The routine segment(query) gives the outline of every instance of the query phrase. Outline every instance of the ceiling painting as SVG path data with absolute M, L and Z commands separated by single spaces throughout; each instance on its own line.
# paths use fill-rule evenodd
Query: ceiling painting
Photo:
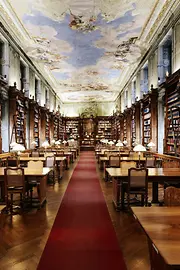
M 156 0 L 72 0 L 9 0 L 10 4 L 25 28 L 32 38 L 30 43 L 25 45 L 25 51 L 33 61 L 43 63 L 51 75 L 56 81 L 56 92 L 64 102 L 111 101 L 115 100 L 119 92 L 118 81 L 123 70 L 140 59 L 146 48 L 146 44 L 142 44 L 138 38 L 144 25 L 154 6 Z

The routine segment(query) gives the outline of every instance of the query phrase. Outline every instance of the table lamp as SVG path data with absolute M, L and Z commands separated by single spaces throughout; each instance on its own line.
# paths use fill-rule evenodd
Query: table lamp
M 25 150 L 25 147 L 23 145 L 19 144 L 15 143 L 17 144 L 14 144 L 14 148 L 13 146 L 11 151 L 14 152 L 16 152 L 18 157 L 19 157 L 20 153 Z
M 155 144 L 151 141 L 146 145 L 152 150 L 153 147 L 155 147 Z
M 111 148 L 114 144 L 114 142 L 113 141 L 109 141 L 108 143 L 110 146 Z
M 17 144 L 16 142 L 12 142 L 10 145 L 10 149 L 12 150 L 14 146 L 15 147 Z
M 48 146 L 49 147 L 50 146 L 48 141 L 47 140 L 42 143 L 42 147 L 45 148 L 45 152 Z
M 64 144 L 64 147 L 66 145 L 67 141 L 65 139 L 62 143 Z
M 32 141 L 31 144 L 34 148 L 37 146 L 37 142 L 36 141 Z
M 55 144 L 58 148 L 59 146 L 61 143 L 61 142 L 62 141 L 59 140 L 55 141 L 54 145 Z
M 123 145 L 126 146 L 127 146 L 128 143 L 126 139 L 123 141 Z
M 145 152 L 146 150 L 146 149 L 143 145 L 139 144 L 137 144 L 133 149 L 134 152 L 138 152 L 139 158 L 139 168 L 140 166 L 140 156 L 141 152 Z
M 51 142 L 51 145 L 54 145 L 56 141 L 55 140 L 54 138 Z
M 119 148 L 119 152 L 121 147 L 123 147 L 123 143 L 119 140 L 116 144 L 116 148 L 117 147 Z

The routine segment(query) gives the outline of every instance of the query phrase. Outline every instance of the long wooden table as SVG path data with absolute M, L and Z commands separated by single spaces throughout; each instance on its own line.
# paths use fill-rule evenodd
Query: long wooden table
M 36 169 L 33 170 L 28 168 L 24 168 L 24 173 L 26 181 L 28 182 L 28 179 L 32 177 L 34 178 L 35 177 L 39 183 L 39 194 L 38 192 L 39 200 L 39 204 L 42 205 L 46 200 L 46 193 L 47 177 L 51 170 L 52 170 L 51 168 L 43 167 L 43 169 L 42 170 Z M 0 167 L 0 183 L 2 192 L 1 197 L 1 201 L 5 201 L 4 184 L 4 171 L 5 167 Z
M 154 158 L 152 158 L 140 157 L 140 160 L 139 157 L 123 157 L 124 156 L 120 157 L 120 161 L 125 161 L 129 162 L 133 161 L 137 163 L 138 164 L 139 162 L 144 165 L 145 164 L 147 160 L 154 160 Z M 103 170 L 104 166 L 104 164 L 108 165 L 109 163 L 109 157 L 103 157 L 105 156 L 101 157 L 100 158 L 100 162 L 99 160 L 100 166 L 100 170 Z
M 68 166 L 67 162 L 67 158 L 65 157 L 56 157 L 55 159 L 57 166 L 58 164 L 59 165 L 60 162 L 60 169 L 59 166 L 56 167 L 59 168 L 58 173 L 58 179 L 61 179 L 63 174 L 63 163 L 65 163 L 66 170 Z M 42 161 L 45 162 L 46 158 L 47 157 L 20 157 L 20 162 L 38 161 Z
M 165 181 L 170 182 L 180 182 L 180 168 L 148 168 L 148 182 L 152 182 L 153 191 L 152 194 L 152 203 L 158 203 L 158 184 L 161 183 L 163 184 Z M 113 188 L 113 201 L 117 210 L 121 209 L 121 207 L 123 208 L 124 203 L 121 194 L 121 190 L 123 182 L 127 182 L 128 180 L 128 171 L 127 169 L 115 168 L 108 168 L 107 167 L 106 172 L 112 178 Z
M 149 247 L 151 264 L 151 269 L 160 270 L 180 269 L 180 220 L 179 222 L 180 216 L 180 207 L 133 207 L 131 208 L 135 218 L 136 218 L 142 227 L 148 238 Z

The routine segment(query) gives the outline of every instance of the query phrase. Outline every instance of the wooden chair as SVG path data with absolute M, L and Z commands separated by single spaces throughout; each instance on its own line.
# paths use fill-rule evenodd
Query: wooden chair
M 146 168 L 129 168 L 128 171 L 128 183 L 123 183 L 122 189 L 122 193 L 123 201 L 124 201 L 125 192 L 127 195 L 127 205 L 129 209 L 130 203 L 131 195 L 141 195 L 141 205 L 144 206 L 144 203 L 146 207 L 148 203 L 148 169 Z
M 33 188 L 35 187 L 37 188 L 37 192 L 39 195 L 39 181 L 38 183 L 36 177 L 35 177 L 31 176 L 33 177 L 28 177 L 28 190 L 30 190 L 30 194 L 31 206 L 33 202 L 33 200 L 37 200 L 37 198 L 33 198 Z M 43 162 L 41 161 L 31 161 L 33 160 L 29 161 L 27 167 L 29 168 L 27 169 L 35 170 L 33 169 L 41 171 L 43 170 Z
M 20 204 L 22 208 L 25 196 L 25 184 L 24 169 L 20 167 L 16 167 L 10 168 L 12 167 L 8 167 L 4 169 L 5 183 L 5 193 L 6 209 L 11 211 L 10 212 L 12 215 L 13 213 L 13 202 L 14 204 L 13 195 L 15 194 L 19 194 L 20 196 Z M 10 201 L 9 198 L 9 194 L 10 196 Z
M 64 155 L 64 151 L 56 151 L 56 152 L 55 156 L 58 157 L 63 157 Z
M 29 157 L 30 154 L 25 152 L 26 153 L 20 153 L 20 157 Z
M 120 167 L 120 155 L 110 155 L 109 158 L 109 167 Z
M 55 184 L 55 176 L 56 162 L 54 154 L 53 156 L 46 156 L 45 166 L 49 168 L 52 168 L 52 171 L 49 173 L 48 178 L 49 182 Z
M 123 151 L 125 152 L 120 152 L 121 157 L 129 157 L 130 153 L 129 151 Z
M 149 158 L 151 159 L 146 158 L 146 160 L 145 167 L 148 168 L 155 168 L 155 158 Z
M 19 160 L 17 156 L 13 157 L 8 157 L 6 161 L 6 167 L 18 167 L 19 165 Z
M 172 187 L 174 186 L 170 186 L 166 188 L 164 192 L 164 202 L 165 206 L 180 206 L 180 188 Z
M 39 151 L 32 151 L 31 153 L 31 157 L 39 157 Z
M 162 162 L 162 167 L 165 168 L 179 168 L 179 162 L 172 160 L 174 161 L 170 160 L 167 160 Z M 168 187 L 172 186 L 178 188 L 180 188 L 180 183 L 175 181 L 167 182 L 166 180 L 164 183 L 164 189 L 166 189 Z
M 121 160 L 120 163 L 120 168 L 123 169 L 136 168 L 136 162 L 132 161 L 125 161 Z

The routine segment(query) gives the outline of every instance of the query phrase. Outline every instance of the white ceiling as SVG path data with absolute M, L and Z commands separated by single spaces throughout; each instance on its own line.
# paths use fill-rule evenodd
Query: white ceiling
M 138 39 L 143 28 L 157 0 L 70 0 L 8 0 L 13 9 L 31 38 L 31 43 L 24 44 L 26 53 L 31 57 L 33 61 L 44 64 L 46 70 L 56 80 L 56 91 L 63 102 L 108 101 L 114 101 L 120 91 L 118 83 L 121 77 L 122 72 L 140 59 L 147 47 Z

